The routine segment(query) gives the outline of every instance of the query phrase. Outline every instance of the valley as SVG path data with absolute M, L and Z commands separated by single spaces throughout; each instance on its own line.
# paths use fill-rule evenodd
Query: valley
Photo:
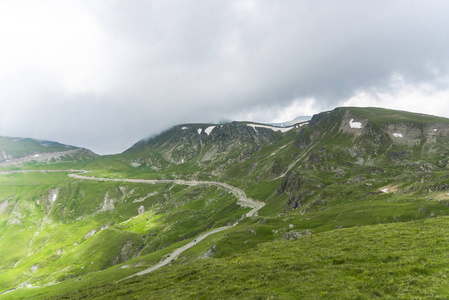
M 149 298 L 153 299 L 190 298 L 313 298 L 442 298 L 447 291 L 443 280 L 449 275 L 446 253 L 449 245 L 446 233 L 449 222 L 449 119 L 386 109 L 348 107 L 314 115 L 311 120 L 284 127 L 245 122 L 234 122 L 223 124 L 184 124 L 176 126 L 154 137 L 140 141 L 121 154 L 98 156 L 87 150 L 59 144 L 47 154 L 54 159 L 34 160 L 29 158 L 43 157 L 50 144 L 28 140 L 26 145 L 16 144 L 22 140 L 5 138 L 4 156 L 20 163 L 0 165 L 0 293 L 0 299 L 74 299 Z M 62 146 L 77 154 L 57 156 Z

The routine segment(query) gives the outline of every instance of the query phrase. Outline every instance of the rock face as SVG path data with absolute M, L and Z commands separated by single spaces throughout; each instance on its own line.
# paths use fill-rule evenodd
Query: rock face
M 296 209 L 302 206 L 302 202 L 304 198 L 303 195 L 297 195 L 299 196 L 290 197 L 288 201 L 287 202 L 287 207 L 289 208 Z
M 139 205 L 138 212 L 139 215 L 144 213 L 145 211 L 145 209 L 143 205 L 141 205 L 140 207 Z
M 212 257 L 212 256 L 216 251 L 216 246 L 214 245 L 212 245 L 208 251 L 201 256 L 201 258 L 207 258 Z
M 296 192 L 301 188 L 301 184 L 300 177 L 296 172 L 290 171 L 284 176 L 280 186 L 277 191 L 277 195 L 283 194 L 287 194 L 292 195 Z
M 0 214 L 8 207 L 9 201 L 13 198 L 11 197 L 8 198 L 0 202 Z
M 134 245 L 133 241 L 127 241 L 124 245 L 120 251 L 120 254 L 114 257 L 113 264 L 116 264 L 127 261 L 128 260 L 133 257 L 134 251 Z
M 282 182 L 276 193 L 279 197 L 279 195 L 286 194 L 290 196 L 287 202 L 287 210 L 296 209 L 302 206 L 302 202 L 304 199 L 303 195 L 297 194 L 301 187 L 301 180 L 299 175 L 295 172 L 289 171 L 284 177 Z
M 58 189 L 51 189 L 49 192 L 48 197 L 48 201 L 50 202 L 51 206 L 57 199 L 59 191 Z
M 106 193 L 103 204 L 100 210 L 101 211 L 106 211 L 113 210 L 114 208 L 114 201 L 111 197 L 110 199 L 108 193 Z
M 281 165 L 279 161 L 279 160 L 276 159 L 271 169 L 270 174 L 270 175 L 274 176 L 278 176 L 282 174 L 284 169 Z
M 39 268 L 39 266 L 37 263 L 36 265 L 32 265 L 30 269 L 32 274 L 34 272 Z
M 309 236 L 313 233 L 309 230 L 303 230 L 301 231 L 291 231 L 284 234 L 283 238 L 289 240 L 293 240 L 301 238 L 307 236 Z
M 87 239 L 91 237 L 96 233 L 96 229 L 94 229 L 85 234 L 84 238 Z

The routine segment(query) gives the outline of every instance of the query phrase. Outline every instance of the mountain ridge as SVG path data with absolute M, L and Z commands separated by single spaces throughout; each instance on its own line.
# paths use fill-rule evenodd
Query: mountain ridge
M 285 276 L 301 278 L 306 282 L 332 282 L 332 285 L 312 285 L 303 296 L 346 298 L 383 296 L 393 298 L 406 296 L 427 297 L 441 295 L 442 286 L 436 274 L 445 274 L 441 261 L 448 250 L 444 230 L 430 230 L 436 223 L 446 229 L 449 216 L 449 119 L 433 116 L 376 108 L 343 107 L 314 115 L 309 122 L 298 124 L 283 132 L 252 122 L 235 122 L 227 124 L 180 124 L 150 139 L 137 142 L 122 154 L 96 157 L 86 161 L 75 161 L 53 165 L 71 167 L 54 172 L 44 172 L 50 168 L 47 163 L 35 164 L 41 172 L 2 174 L 0 179 L 0 290 L 28 284 L 41 287 L 10 292 L 11 297 L 70 297 L 77 298 L 146 297 L 169 298 L 174 294 L 182 298 L 220 296 L 224 298 L 249 297 L 294 297 L 299 292 L 284 281 Z M 240 218 L 251 209 L 238 206 L 239 196 L 207 182 L 217 182 L 240 190 L 249 197 L 265 203 L 254 216 Z M 162 260 L 167 260 L 168 266 L 141 277 L 114 282 L 158 264 Z M 68 177 L 68 170 L 76 168 L 90 171 L 91 179 Z M 195 244 L 195 239 L 206 232 L 235 224 Z M 424 241 L 434 249 L 430 259 L 422 259 Z M 175 250 L 189 244 L 194 245 L 177 258 L 169 259 Z M 348 294 L 346 287 L 351 284 L 350 277 L 359 282 L 357 290 Z M 207 290 L 182 282 L 186 278 L 198 285 L 207 285 Z M 320 250 L 307 253 L 301 250 L 313 244 Z M 366 283 L 370 276 L 376 276 L 377 288 Z M 211 272 L 218 265 L 226 280 Z M 410 285 L 410 276 L 416 277 L 414 285 Z M 142 184 L 153 179 L 154 185 Z M 382 251 L 384 243 L 392 246 Z M 425 282 L 426 291 L 418 287 Z M 12 244 L 15 251 L 7 250 Z

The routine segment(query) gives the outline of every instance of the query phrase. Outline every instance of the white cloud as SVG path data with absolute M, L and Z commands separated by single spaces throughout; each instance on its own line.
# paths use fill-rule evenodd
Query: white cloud
M 308 98 L 306 99 L 295 99 L 293 100 L 285 106 L 275 105 L 260 106 L 250 107 L 246 110 L 233 115 L 229 117 L 235 120 L 262 122 L 269 123 L 279 123 L 293 120 L 299 116 L 311 116 L 322 111 L 324 107 L 314 98 Z
M 436 82 L 412 83 L 405 80 L 401 75 L 395 74 L 391 79 L 389 85 L 383 88 L 374 88 L 367 90 L 359 91 L 352 97 L 341 104 L 344 106 L 373 106 L 424 113 L 441 116 L 449 117 L 449 80 L 440 77 Z
M 102 44 L 104 37 L 93 16 L 86 8 L 83 2 L 71 1 L 58 2 L 52 1 L 7 1 L 0 2 L 0 39 L 1 43 L 0 52 L 1 78 L 4 84 L 20 80 L 23 88 L 32 82 L 37 83 L 39 90 L 46 89 L 58 89 L 71 93 L 97 92 L 101 81 L 101 68 L 102 52 L 106 50 Z M 46 82 L 42 82 L 42 78 L 46 78 Z

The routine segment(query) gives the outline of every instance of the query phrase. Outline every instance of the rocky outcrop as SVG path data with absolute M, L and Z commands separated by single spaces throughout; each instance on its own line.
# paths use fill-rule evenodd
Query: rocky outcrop
M 270 174 L 272 176 L 277 176 L 281 175 L 284 171 L 284 169 L 280 163 L 278 159 L 276 159 L 271 169 Z
M 216 251 L 216 246 L 214 245 L 212 245 L 209 250 L 200 257 L 201 258 L 207 258 L 212 257 L 212 256 Z
M 297 173 L 293 171 L 288 171 L 290 172 L 287 172 L 282 181 L 280 186 L 277 191 L 277 195 L 286 194 L 292 195 L 296 192 L 301 188 L 301 181 L 300 177 Z
M 306 129 L 302 129 L 297 136 L 294 141 L 294 146 L 298 148 L 305 148 L 309 146 L 312 142 L 312 135 L 310 131 Z
M 128 260 L 133 257 L 134 251 L 134 245 L 133 241 L 127 241 L 124 245 L 120 251 L 120 254 L 114 257 L 113 262 L 113 264 L 116 264 L 127 261 Z
M 287 207 L 289 207 L 293 209 L 296 209 L 302 206 L 302 202 L 304 198 L 303 199 L 303 195 L 300 195 L 292 197 L 287 201 Z
M 8 207 L 9 201 L 13 198 L 11 197 L 8 198 L 0 202 L 0 214 Z
M 304 200 L 304 196 L 301 194 L 297 194 L 301 187 L 301 177 L 295 172 L 289 171 L 284 177 L 279 188 L 278 187 L 277 194 L 278 195 L 286 194 L 290 196 L 286 204 L 287 208 L 287 211 L 298 208 L 302 206 L 302 201 Z
M 139 215 L 144 213 L 145 211 L 145 209 L 143 205 L 142 205 L 138 207 L 138 213 Z
M 312 235 L 312 232 L 309 230 L 302 230 L 300 231 L 291 231 L 284 234 L 283 238 L 289 240 L 293 240 L 298 239 L 303 237 Z
M 101 211 L 106 211 L 113 210 L 114 208 L 114 199 L 110 198 L 109 197 L 108 193 L 106 193 L 103 204 L 100 210 Z

